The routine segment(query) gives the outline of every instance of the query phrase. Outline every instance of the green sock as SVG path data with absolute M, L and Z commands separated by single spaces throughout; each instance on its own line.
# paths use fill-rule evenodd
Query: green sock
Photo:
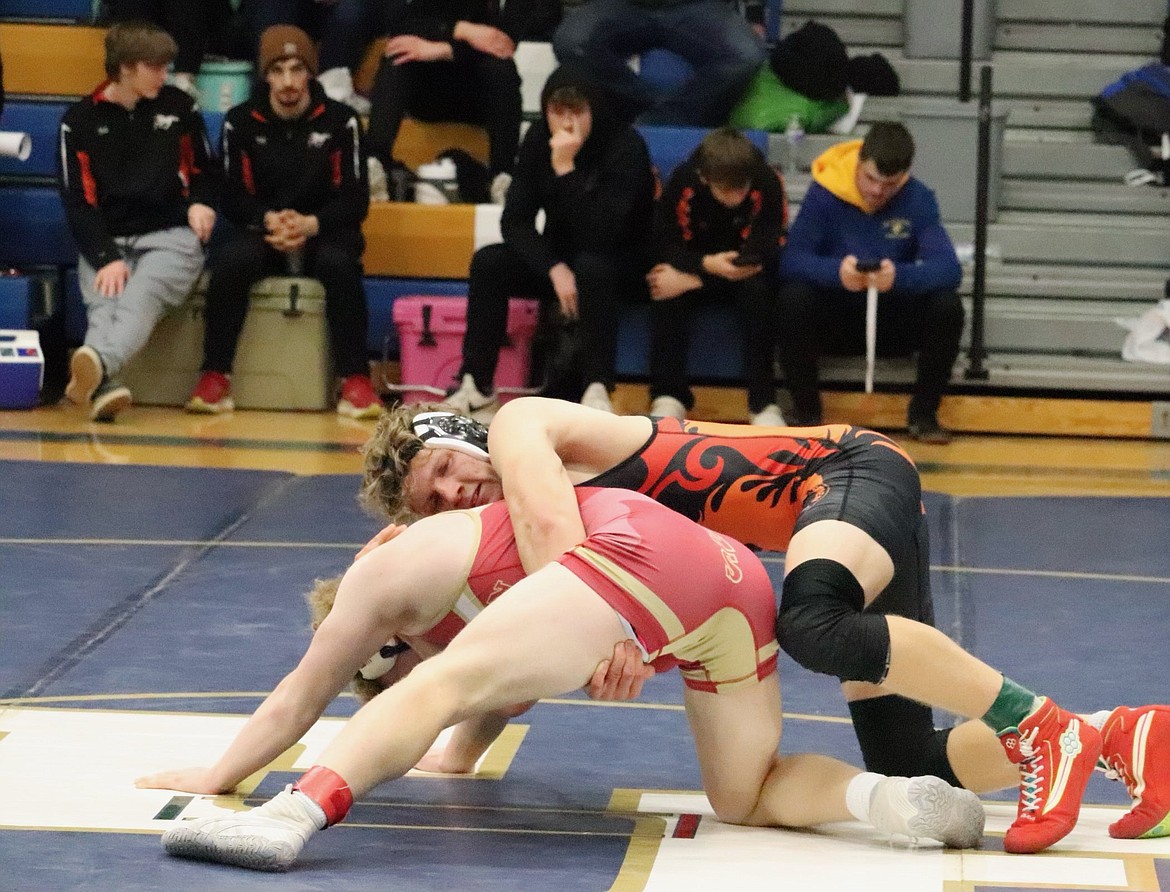
M 1039 706 L 1042 698 L 1004 676 L 1000 692 L 988 711 L 980 719 L 998 734 L 1010 729 L 1018 728 L 1019 724 Z

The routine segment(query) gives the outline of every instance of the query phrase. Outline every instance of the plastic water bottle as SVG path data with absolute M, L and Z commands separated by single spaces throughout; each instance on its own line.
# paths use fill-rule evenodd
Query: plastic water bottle
M 790 117 L 785 132 L 787 148 L 787 153 L 785 169 L 787 173 L 794 174 L 801 170 L 803 159 L 803 150 L 805 138 L 805 132 L 799 113 L 793 113 Z

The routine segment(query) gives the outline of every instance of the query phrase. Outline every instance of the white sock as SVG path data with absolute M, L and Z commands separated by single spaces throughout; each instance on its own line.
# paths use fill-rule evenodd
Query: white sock
M 299 790 L 292 790 L 292 796 L 307 813 L 314 823 L 316 830 L 324 829 L 327 823 L 327 819 L 324 811 L 319 804 L 306 794 Z
M 1090 725 L 1099 731 L 1103 730 L 1103 727 L 1108 718 L 1112 714 L 1112 710 L 1102 710 L 1091 714 L 1083 715 L 1084 720 Z
M 860 822 L 869 823 L 870 801 L 874 790 L 878 783 L 885 779 L 884 775 L 868 772 L 862 772 L 851 779 L 846 788 L 846 805 L 850 813 Z

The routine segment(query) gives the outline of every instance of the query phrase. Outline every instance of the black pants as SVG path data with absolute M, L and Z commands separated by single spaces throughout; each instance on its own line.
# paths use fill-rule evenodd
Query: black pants
M 220 6 L 207 0 L 105 0 L 110 22 L 121 22 L 135 20 L 149 21 L 164 29 L 174 38 L 178 47 L 178 53 L 174 61 L 174 71 L 194 74 L 198 73 L 208 44 L 211 22 L 208 16 L 209 8 Z
M 492 174 L 512 171 L 519 142 L 522 108 L 519 76 L 514 59 L 501 59 L 460 46 L 450 62 L 414 62 L 395 66 L 388 57 L 381 60 L 372 89 L 367 142 L 369 152 L 389 170 L 393 148 L 403 117 L 407 114 L 424 121 L 458 121 L 482 126 L 487 130 L 490 148 L 489 167 Z
M 855 293 L 840 289 L 822 289 L 802 281 L 785 281 L 780 287 L 778 309 L 778 335 L 781 364 L 794 405 L 794 421 L 802 423 L 820 421 L 822 414 L 818 385 L 818 358 L 823 352 L 832 355 L 865 355 L 865 292 Z M 877 353 L 886 356 L 918 355 L 917 375 L 909 410 L 911 420 L 935 415 L 958 355 L 965 314 L 956 291 L 942 290 L 923 294 L 907 294 L 894 291 L 879 295 L 877 322 Z
M 507 310 L 509 297 L 527 297 L 556 302 L 555 293 L 547 276 L 534 273 L 505 243 L 487 245 L 475 252 L 471 263 L 467 310 L 467 326 L 463 344 L 463 364 L 460 374 L 471 373 L 480 391 L 492 390 L 500 347 L 506 343 Z M 577 280 L 578 294 L 581 376 L 585 384 L 600 382 L 612 389 L 621 305 L 638 293 L 639 273 L 626 260 L 607 255 L 580 254 L 570 263 Z
M 775 401 L 774 359 L 776 339 L 776 280 L 773 273 L 764 272 L 740 282 L 720 280 L 670 300 L 652 301 L 650 313 L 650 360 L 651 398 L 669 394 L 690 409 L 694 403 L 687 372 L 687 358 L 692 318 L 697 307 L 704 303 L 718 302 L 734 305 L 743 339 L 744 373 L 750 412 L 757 413 Z
M 211 277 L 206 300 L 206 320 L 203 370 L 230 373 L 249 304 L 249 288 L 267 275 L 288 275 L 287 257 L 266 244 L 258 231 L 238 231 L 221 246 L 210 262 Z M 362 279 L 361 256 L 364 243 L 359 232 L 325 233 L 310 240 L 305 247 L 304 274 L 318 279 L 324 287 L 326 298 L 325 312 L 335 370 L 341 378 L 354 374 L 368 374 L 367 343 L 368 318 Z

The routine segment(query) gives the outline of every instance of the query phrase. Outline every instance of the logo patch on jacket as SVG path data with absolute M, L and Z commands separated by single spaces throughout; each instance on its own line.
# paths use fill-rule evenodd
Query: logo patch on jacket
M 911 229 L 911 220 L 904 218 L 891 218 L 882 222 L 886 239 L 905 239 L 910 237 Z
M 171 126 L 178 123 L 180 119 L 175 115 L 157 114 L 154 119 L 154 130 L 169 130 Z
M 311 132 L 308 137 L 308 144 L 310 148 L 322 148 L 328 141 L 331 134 L 327 132 Z

